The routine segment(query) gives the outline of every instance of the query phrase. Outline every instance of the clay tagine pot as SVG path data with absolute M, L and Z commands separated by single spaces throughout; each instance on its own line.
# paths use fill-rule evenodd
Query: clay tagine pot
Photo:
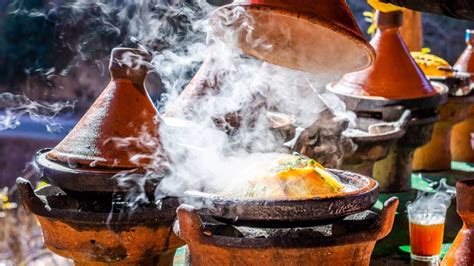
M 451 169 L 451 130 L 454 125 L 464 120 L 467 116 L 468 109 L 470 104 L 474 103 L 474 95 L 465 95 L 470 93 L 470 79 L 469 74 L 450 72 L 452 68 L 446 61 L 433 55 L 417 53 L 415 59 L 429 79 L 443 83 L 449 88 L 450 94 L 448 98 L 448 102 L 439 108 L 440 120 L 435 124 L 430 142 L 416 150 L 413 159 L 413 171 L 439 171 Z M 436 62 L 441 62 L 444 68 L 440 68 Z
M 451 139 L 451 153 L 453 161 L 457 161 L 470 163 L 474 163 L 474 107 L 472 104 L 468 110 L 467 119 L 460 123 L 455 125 L 452 130 Z
M 393 144 L 405 134 L 405 130 L 411 114 L 410 110 L 406 110 L 400 117 L 398 121 L 389 123 L 382 120 L 369 119 L 365 118 L 359 118 L 356 120 L 357 128 L 363 130 L 364 134 L 361 134 L 356 131 L 345 131 L 343 134 L 354 142 L 357 146 L 357 150 L 353 153 L 345 153 L 341 169 L 346 170 L 368 176 L 372 176 L 375 163 L 387 157 Z
M 161 156 L 158 131 L 157 112 L 143 85 L 146 74 L 149 57 L 148 53 L 142 50 L 125 48 L 114 48 L 112 52 L 110 66 L 111 81 L 92 106 L 64 140 L 53 149 L 40 150 L 36 156 L 35 161 L 39 175 L 51 184 L 34 191 L 30 183 L 22 178 L 17 179 L 17 186 L 25 207 L 35 215 L 41 226 L 46 246 L 52 251 L 75 261 L 76 265 L 171 265 L 175 250 L 183 244 L 172 232 L 171 228 L 179 203 L 176 198 L 155 199 L 154 192 L 157 184 L 165 173 L 160 160 L 156 162 L 151 160 Z M 120 182 L 121 173 L 127 182 Z M 140 200 L 136 200 L 135 193 L 139 193 Z
M 454 265 L 459 266 L 467 266 L 474 265 L 474 179 L 467 179 L 456 182 L 457 211 L 464 223 L 462 228 L 456 237 L 451 247 L 442 261 L 441 265 L 448 266 Z
M 377 22 L 378 30 L 370 42 L 375 49 L 377 56 L 373 65 L 364 70 L 347 74 L 338 82 L 333 85 L 331 90 L 340 94 L 364 97 L 376 97 L 388 99 L 397 99 L 401 100 L 433 96 L 437 94 L 437 92 L 410 55 L 410 52 L 404 43 L 400 34 L 399 29 L 403 22 L 403 16 L 401 11 L 388 12 L 390 13 L 377 12 Z
M 351 71 L 359 70 L 371 65 L 375 57 L 372 47 L 368 44 L 358 26 L 345 0 L 330 0 L 316 1 L 294 0 L 290 1 L 280 0 L 245 0 L 217 9 L 212 15 L 210 21 L 210 36 L 219 40 L 231 47 L 238 48 L 244 53 L 273 64 L 307 72 L 318 73 L 333 73 L 336 77 Z
M 450 97 L 447 103 L 440 107 L 440 120 L 435 124 L 430 142 L 416 150 L 413 159 L 413 171 L 439 171 L 451 169 L 451 163 L 452 159 L 451 154 L 451 132 L 453 125 L 463 120 L 467 117 L 468 109 L 469 104 L 474 103 L 474 98 L 472 97 L 467 98 L 463 97 Z
M 154 138 L 158 138 L 158 129 L 156 119 L 157 111 L 144 87 L 144 82 L 148 69 L 147 65 L 150 56 L 146 51 L 127 48 L 113 48 L 109 67 L 111 81 L 78 123 L 71 131 L 47 156 L 51 160 L 68 164 L 75 164 L 88 167 L 121 168 L 135 168 L 139 166 L 147 165 L 150 161 L 150 156 L 157 148 L 145 145 L 139 145 L 140 138 L 146 134 Z M 135 144 L 122 147 L 118 141 L 128 138 Z M 145 155 L 136 160 L 132 157 L 141 154 Z
M 112 210 L 113 203 L 103 199 L 79 199 L 65 194 L 61 189 L 49 185 L 38 189 L 34 192 L 30 182 L 19 177 L 17 184 L 24 206 L 35 215 L 41 226 L 46 246 L 55 253 L 64 257 L 74 260 L 75 265 L 97 265 L 172 265 L 173 260 L 176 249 L 185 244 L 172 231 L 172 225 L 176 215 L 176 203 L 172 201 L 164 201 L 160 207 L 154 205 L 142 206 L 134 211 L 127 213 Z
M 471 106 L 467 118 L 464 122 L 455 125 L 452 131 L 451 142 L 451 149 L 452 159 L 455 161 L 474 163 L 474 137 L 472 134 L 474 131 L 474 106 Z M 474 53 L 473 49 L 474 41 L 474 30 L 466 30 L 466 39 L 467 47 L 459 58 L 454 67 L 457 70 L 470 73 L 472 82 L 474 75 Z
M 112 52 L 109 68 L 111 76 L 111 81 L 82 118 L 64 139 L 53 149 L 40 151 L 37 155 L 36 160 L 41 176 L 52 184 L 69 191 L 92 191 L 113 192 L 120 189 L 117 180 L 113 176 L 121 171 L 131 171 L 144 174 L 144 168 L 148 167 L 156 157 L 161 146 L 159 141 L 158 126 L 158 114 L 144 86 L 144 82 L 148 69 L 149 54 L 142 50 L 126 48 L 114 48 Z
M 379 181 L 381 192 L 398 192 L 410 190 L 411 168 L 414 150 L 419 147 L 429 142 L 434 124 L 439 118 L 437 111 L 438 106 L 447 100 L 448 89 L 445 85 L 429 81 L 411 56 L 399 33 L 399 29 L 402 24 L 402 11 L 396 11 L 384 13 L 377 11 L 377 22 L 378 28 L 377 32 L 370 42 L 376 50 L 377 58 L 372 66 L 364 70 L 347 74 L 340 80 L 327 86 L 328 90 L 339 96 L 346 104 L 348 109 L 354 111 L 359 117 L 382 118 L 387 121 L 384 117 L 397 110 L 410 109 L 412 118 L 408 121 L 405 135 L 394 143 L 391 147 L 388 156 L 384 159 L 375 163 L 372 176 Z
M 188 205 L 181 205 L 178 209 L 178 226 L 175 226 L 175 232 L 187 243 L 190 255 L 188 263 L 199 266 L 204 265 L 327 265 L 333 264 L 335 259 L 342 265 L 369 265 L 372 251 L 376 242 L 384 237 L 391 231 L 398 202 L 398 198 L 392 198 L 386 201 L 380 215 L 373 215 L 366 213 L 357 214 L 347 219 L 333 222 L 331 231 L 323 231 L 318 227 L 276 230 L 277 234 L 269 231 L 266 237 L 257 237 L 253 234 L 261 228 L 251 227 L 249 231 L 244 228 L 234 227 L 220 223 L 213 229 L 202 222 L 206 218 L 199 215 L 196 209 Z M 242 234 L 239 230 L 246 232 Z

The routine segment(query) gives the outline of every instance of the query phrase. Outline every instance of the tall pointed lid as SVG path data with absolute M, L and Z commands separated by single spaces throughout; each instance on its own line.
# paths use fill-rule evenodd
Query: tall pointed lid
M 213 14 L 209 24 L 211 28 L 209 37 L 209 41 L 216 40 L 221 41 L 232 47 L 237 47 L 245 53 L 270 63 L 302 71 L 317 73 L 332 73 L 336 77 L 348 72 L 360 70 L 371 65 L 375 57 L 373 49 L 365 39 L 356 22 L 345 0 L 245 0 L 217 9 Z
M 471 74 L 471 78 L 474 78 L 474 53 L 473 49 L 474 41 L 474 30 L 468 30 L 470 29 L 466 30 L 466 40 L 467 46 L 457 61 L 454 67 L 457 70 L 462 72 L 466 72 Z
M 329 89 L 337 93 L 349 95 L 375 97 L 382 97 L 388 99 L 411 99 L 431 96 L 438 93 L 432 86 L 429 81 L 411 56 L 409 51 L 403 41 L 399 32 L 399 28 L 402 24 L 402 20 L 403 16 L 401 11 L 385 13 L 381 12 L 377 12 L 377 19 L 378 31 L 370 42 L 375 49 L 377 56 L 373 65 L 367 69 L 357 72 L 347 74 L 339 81 L 331 86 L 333 87 Z
M 150 59 L 148 53 L 142 50 L 125 48 L 116 48 L 112 50 L 109 68 L 111 76 L 111 81 L 82 118 L 66 137 L 51 151 L 46 155 L 49 159 L 64 163 L 95 167 L 134 168 L 148 164 L 152 154 L 156 149 L 158 144 L 158 125 L 156 121 L 157 112 L 144 86 L 144 80 L 147 73 L 147 63 Z

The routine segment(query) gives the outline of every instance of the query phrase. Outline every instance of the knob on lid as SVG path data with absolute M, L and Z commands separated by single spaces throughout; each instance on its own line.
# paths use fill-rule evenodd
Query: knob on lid
M 144 87 L 144 81 L 147 71 L 147 65 L 149 61 L 149 56 L 147 52 L 142 50 L 125 48 L 114 48 L 112 52 L 109 68 L 112 80 L 77 124 L 65 138 L 51 151 L 46 155 L 49 159 L 60 162 L 95 167 L 133 168 L 148 164 L 159 145 L 158 136 L 157 111 Z
M 388 99 L 411 99 L 431 96 L 438 93 L 432 86 L 411 55 L 400 35 L 399 30 L 401 23 L 402 12 L 397 11 L 388 13 L 378 12 L 378 21 L 379 29 L 370 42 L 375 49 L 377 56 L 373 65 L 364 70 L 347 74 L 339 81 L 333 85 L 330 89 L 336 93 L 363 96 L 382 97 Z
M 454 67 L 454 69 L 455 69 L 462 72 L 466 72 L 471 74 L 471 80 L 474 76 L 474 55 L 473 51 L 474 37 L 474 30 L 468 30 L 470 29 L 466 30 L 466 40 L 467 46 L 457 61 Z

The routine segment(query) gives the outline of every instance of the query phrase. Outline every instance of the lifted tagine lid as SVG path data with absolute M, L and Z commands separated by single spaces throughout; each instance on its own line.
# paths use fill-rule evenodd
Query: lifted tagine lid
M 345 73 L 363 69 L 371 65 L 375 58 L 374 50 L 369 44 L 360 30 L 345 0 L 243 0 L 217 9 L 210 18 L 210 26 L 209 41 L 217 40 L 231 47 L 240 49 L 244 53 L 273 64 L 301 71 L 316 73 L 328 73 L 337 78 Z

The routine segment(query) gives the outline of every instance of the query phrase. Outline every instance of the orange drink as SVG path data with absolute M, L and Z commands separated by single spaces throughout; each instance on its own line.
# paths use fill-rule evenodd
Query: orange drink
M 418 256 L 431 256 L 440 255 L 443 241 L 444 223 L 438 224 L 423 225 L 410 222 L 410 244 L 412 253 Z
M 410 207 L 408 208 L 409 220 L 410 243 L 411 249 L 411 258 L 414 260 L 430 262 L 438 262 L 442 247 L 444 234 L 444 229 L 446 210 L 439 209 L 429 210 L 410 210 Z

